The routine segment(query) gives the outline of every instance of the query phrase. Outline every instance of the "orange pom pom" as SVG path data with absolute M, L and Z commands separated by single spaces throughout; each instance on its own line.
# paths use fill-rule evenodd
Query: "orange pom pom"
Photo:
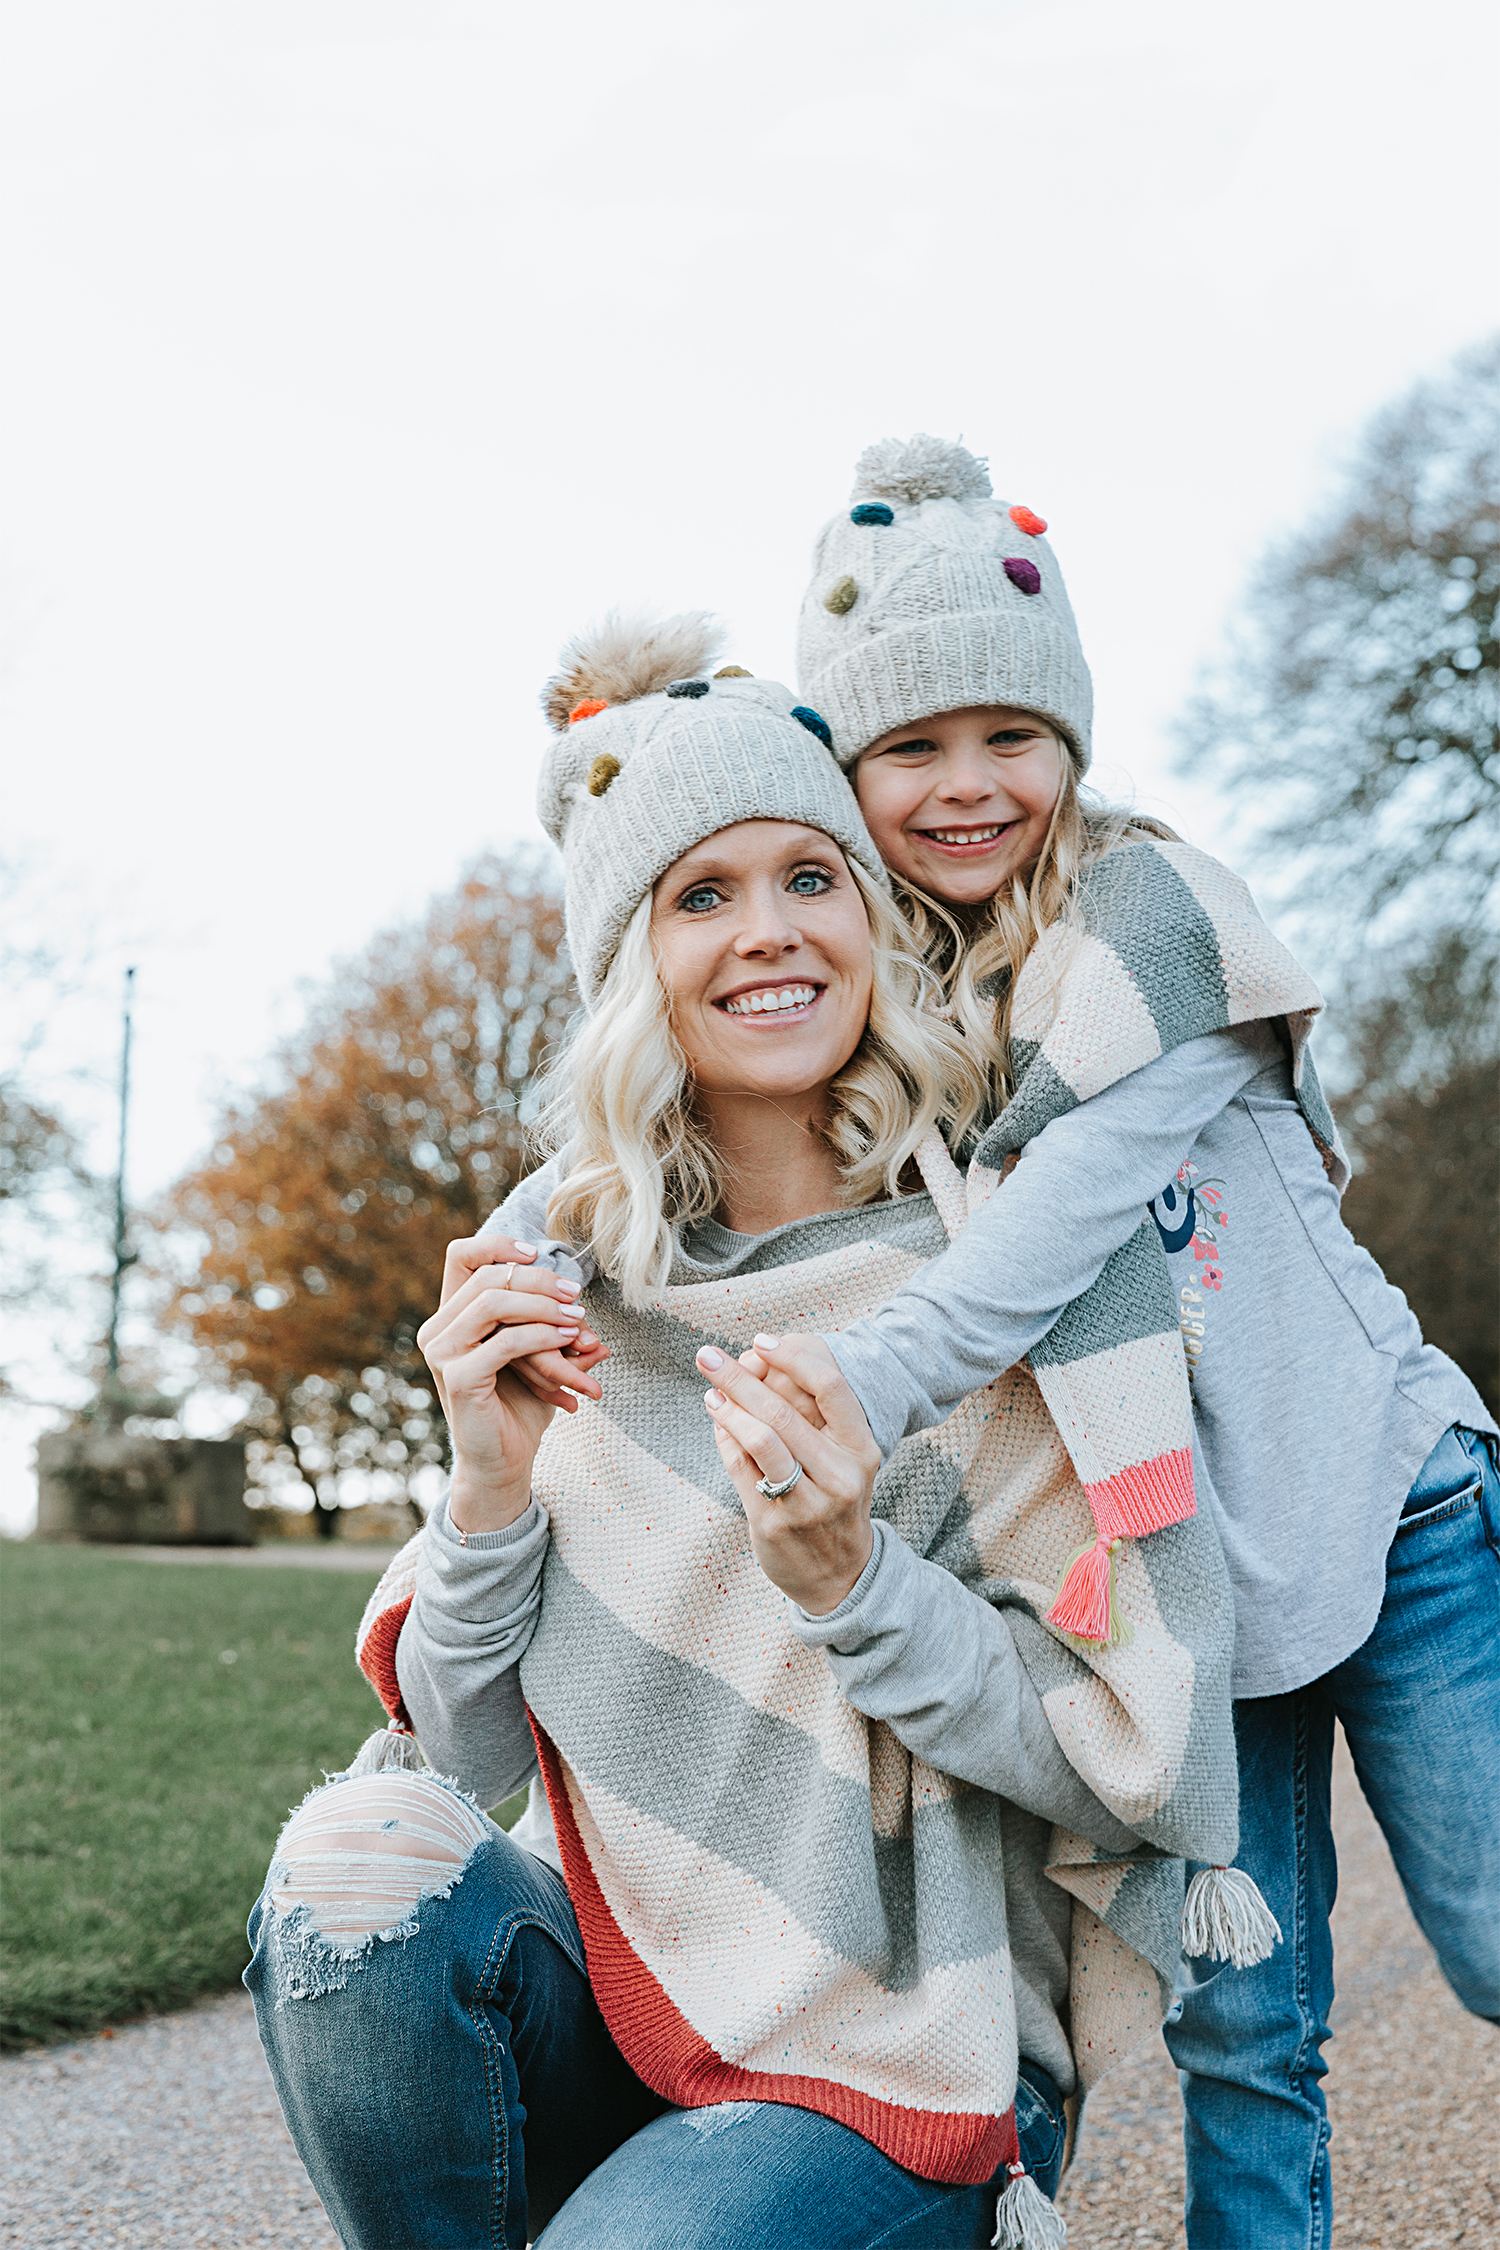
M 1010 518 L 1022 532 L 1030 536 L 1042 536 L 1048 528 L 1046 520 L 1037 515 L 1026 506 L 1018 504 L 1009 509 Z
M 569 713 L 569 725 L 573 724 L 603 712 L 608 706 L 604 700 L 596 698 L 581 700 Z

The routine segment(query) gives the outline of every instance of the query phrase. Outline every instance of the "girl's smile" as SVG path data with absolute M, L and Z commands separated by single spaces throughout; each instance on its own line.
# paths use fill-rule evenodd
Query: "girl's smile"
M 991 898 L 1011 877 L 1028 875 L 1041 855 L 1061 784 L 1066 750 L 1052 726 L 1030 713 L 1007 707 L 979 707 L 937 715 L 878 739 L 859 759 L 854 774 L 856 793 L 875 844 L 893 872 L 948 904 L 975 904 Z

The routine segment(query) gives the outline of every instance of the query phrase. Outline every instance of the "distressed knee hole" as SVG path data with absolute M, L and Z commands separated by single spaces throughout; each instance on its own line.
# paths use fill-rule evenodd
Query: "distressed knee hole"
M 272 1865 L 268 1895 L 276 1913 L 337 1950 L 361 1950 L 375 1938 L 413 1934 L 413 1910 L 425 1897 L 448 1896 L 477 1845 L 491 1832 L 489 1822 L 464 1796 L 430 1775 L 398 1770 L 355 1780 L 340 1780 L 314 1793 L 292 1817 L 279 1842 Z

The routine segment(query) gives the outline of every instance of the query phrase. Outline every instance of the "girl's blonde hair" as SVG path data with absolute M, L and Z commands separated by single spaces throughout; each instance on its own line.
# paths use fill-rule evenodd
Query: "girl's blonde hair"
M 675 1035 L 654 952 L 650 893 L 638 904 L 595 1002 L 547 1074 L 536 1137 L 548 1151 L 569 1150 L 569 1170 L 547 1207 L 548 1230 L 566 1241 L 587 1244 L 599 1266 L 635 1307 L 666 1282 L 672 1259 L 672 1228 L 709 1219 L 723 1200 L 726 1182 L 723 1164 L 694 1109 L 691 1068 Z M 846 860 L 862 895 L 870 924 L 874 978 L 868 1021 L 857 1048 L 833 1082 L 826 1140 L 840 1162 L 844 1201 L 852 1207 L 894 1194 L 920 1140 L 935 1123 L 960 1140 L 984 1105 L 985 1085 L 961 1035 L 936 1012 L 938 988 L 900 911 L 861 866 Z
M 1043 848 L 1033 869 L 1004 883 L 991 899 L 969 909 L 942 903 L 898 876 L 895 890 L 926 963 L 940 985 L 946 1006 L 986 1078 L 986 1113 L 991 1116 L 1004 1107 L 1014 1088 L 1010 1049 L 1012 1007 L 1020 971 L 1045 931 L 1055 928 L 1076 938 L 1085 928 L 1079 894 L 1086 871 L 1109 850 L 1140 840 L 1181 841 L 1174 830 L 1150 817 L 1101 802 L 1084 790 L 1071 743 L 1053 727 L 1062 760 L 1062 779 Z M 1055 950 L 1052 966 L 1055 991 L 1072 950 L 1066 943 Z

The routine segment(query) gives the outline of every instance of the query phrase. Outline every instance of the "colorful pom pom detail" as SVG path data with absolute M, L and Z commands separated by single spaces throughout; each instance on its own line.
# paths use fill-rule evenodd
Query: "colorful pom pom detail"
M 832 749 L 832 736 L 829 726 L 819 713 L 809 707 L 794 706 L 790 715 L 814 735 L 828 749 Z
M 587 778 L 587 787 L 591 796 L 600 797 L 607 792 L 611 784 L 622 770 L 620 762 L 614 755 L 606 752 L 597 755 L 590 766 Z
M 589 698 L 579 702 L 569 713 L 569 725 L 574 724 L 598 714 L 608 707 L 605 701 L 597 698 Z
M 846 575 L 835 583 L 823 597 L 823 606 L 834 615 L 841 616 L 847 614 L 858 600 L 859 589 L 856 579 Z
M 713 675 L 714 679 L 749 678 L 755 676 L 745 668 L 734 665 L 730 665 L 722 668 Z
M 1048 527 L 1046 521 L 1024 505 L 1017 504 L 1009 509 L 1010 520 L 1027 535 L 1036 537 L 1045 534 Z
M 694 699 L 707 695 L 711 691 L 707 680 L 688 679 L 676 681 L 668 685 L 665 691 L 668 697 Z
M 862 503 L 851 510 L 850 519 L 853 524 L 864 526 L 890 526 L 894 521 L 894 511 L 885 503 Z
M 1004 560 L 1003 567 L 1006 576 L 1021 593 L 1034 596 L 1041 591 L 1041 576 L 1037 566 L 1028 559 L 1011 557 Z

